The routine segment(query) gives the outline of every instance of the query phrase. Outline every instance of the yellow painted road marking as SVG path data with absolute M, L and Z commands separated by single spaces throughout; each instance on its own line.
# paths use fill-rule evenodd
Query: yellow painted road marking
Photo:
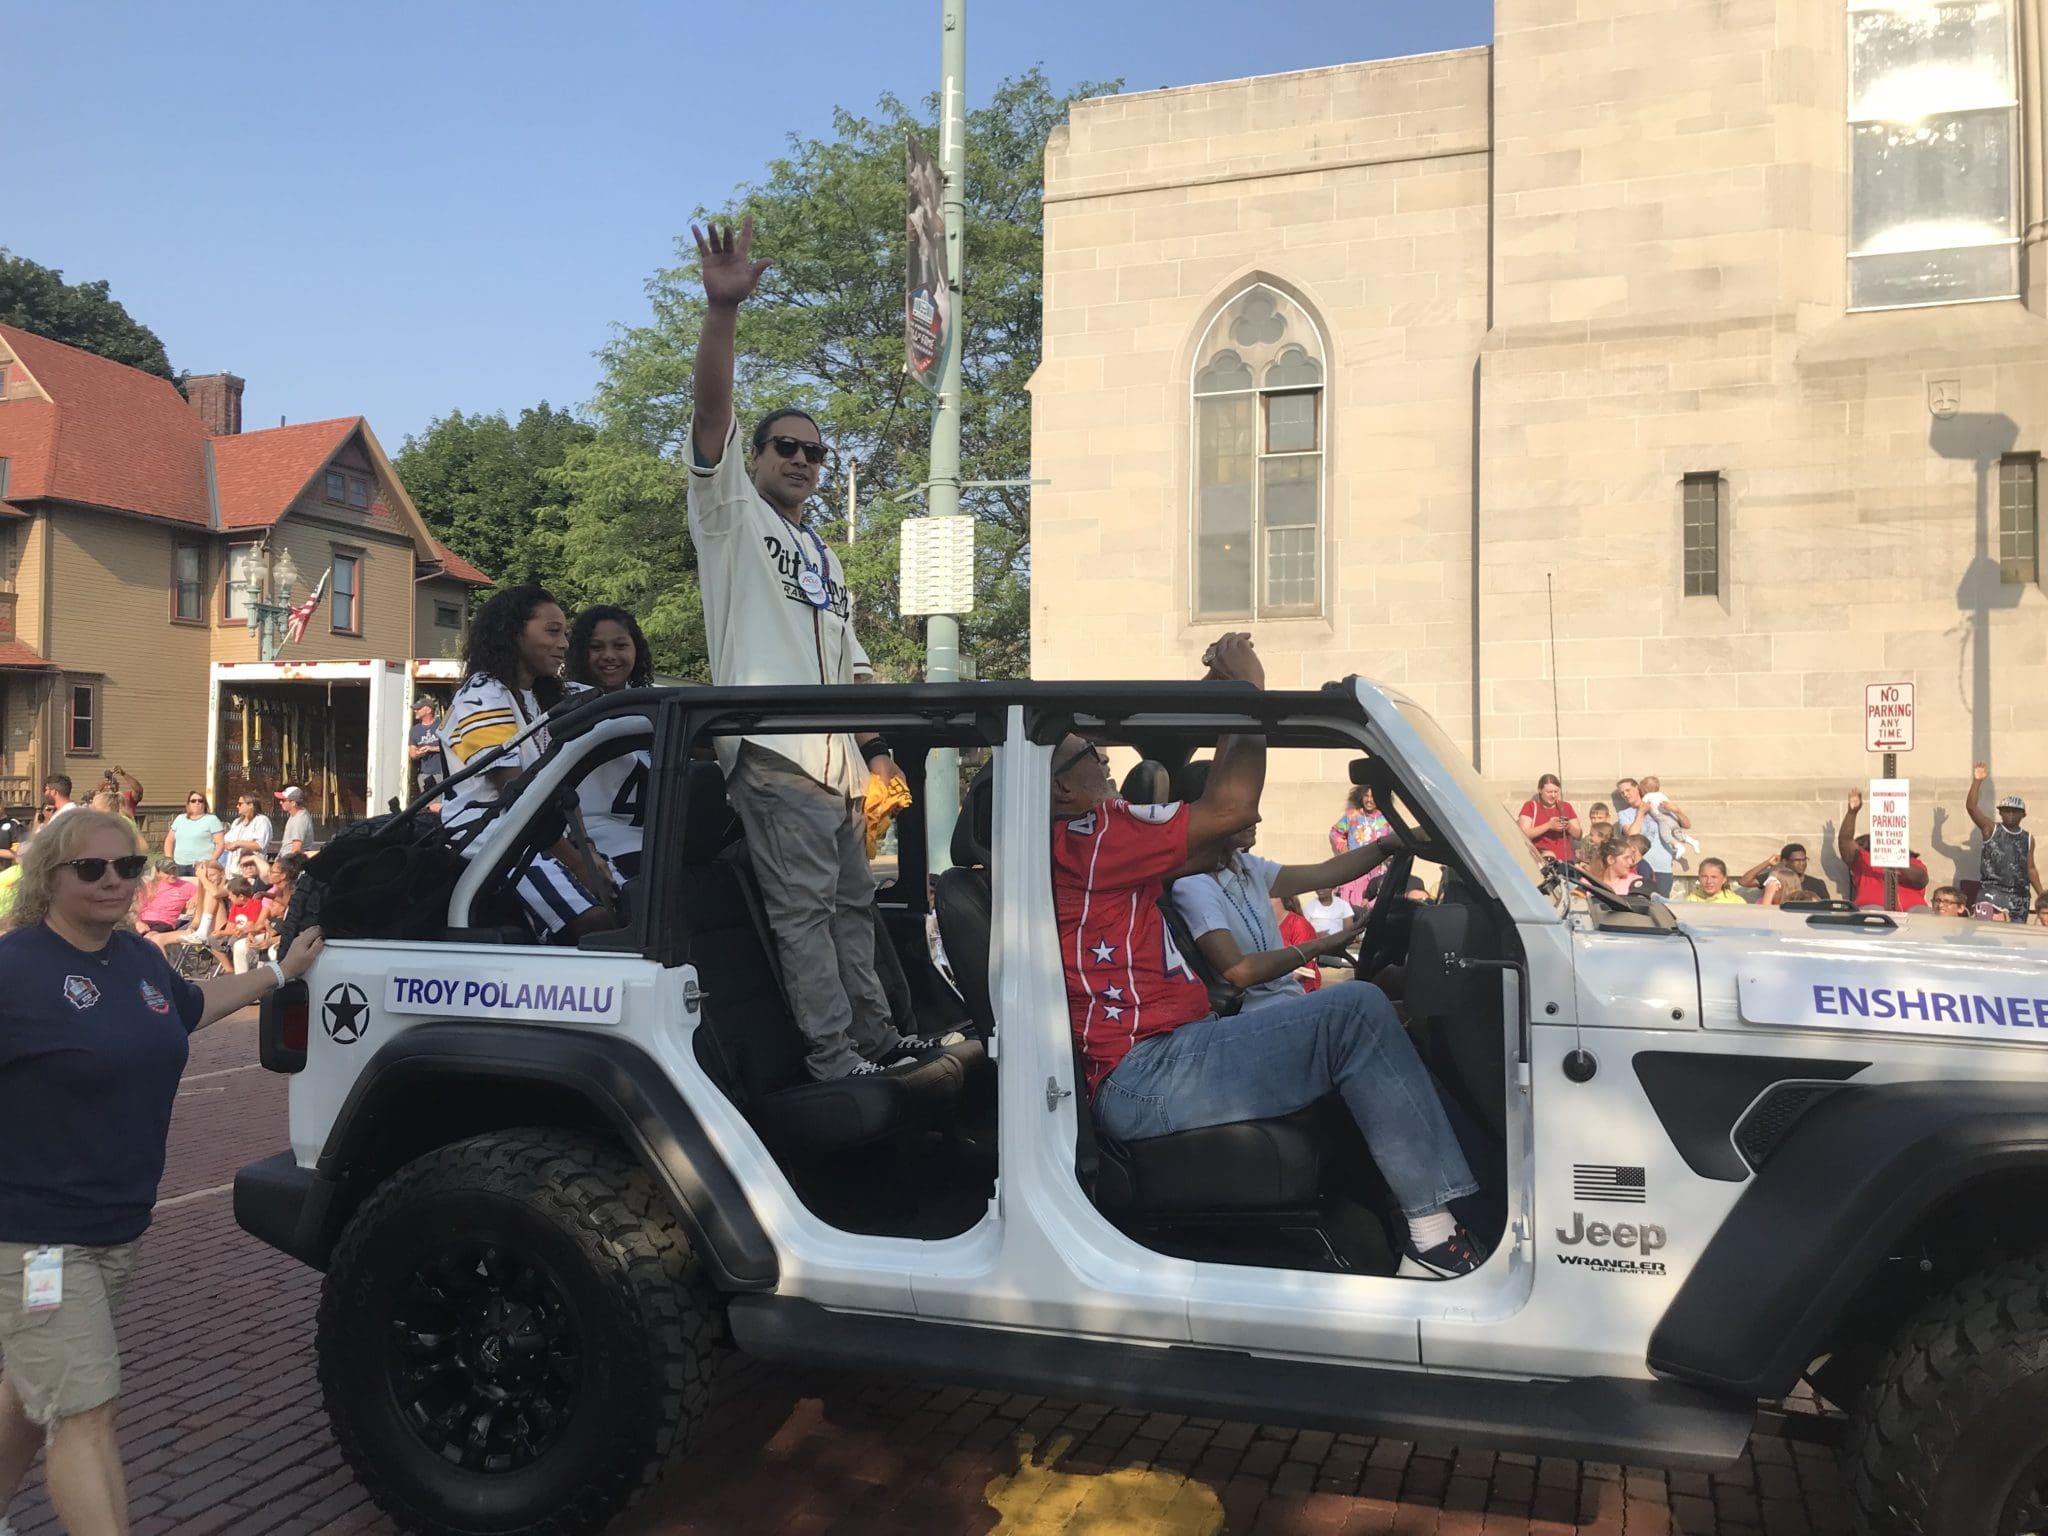
M 1224 1524 L 1224 1507 L 1213 1489 L 1178 1472 L 1129 1466 L 1097 1474 L 1058 1472 L 1053 1464 L 1068 1450 L 1072 1437 L 1060 1436 L 1048 1444 L 1043 1460 L 1034 1461 L 1035 1440 L 1024 1435 L 1017 1472 L 992 1479 L 983 1492 L 984 1501 L 999 1515 L 994 1531 L 1007 1536 L 1217 1536 Z

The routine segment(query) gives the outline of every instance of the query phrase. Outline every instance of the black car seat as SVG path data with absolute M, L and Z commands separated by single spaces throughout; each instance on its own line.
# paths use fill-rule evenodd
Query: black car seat
M 683 861 L 676 875 L 687 962 L 695 968 L 703 996 L 695 1044 L 699 1060 L 772 1148 L 822 1153 L 864 1145 L 908 1131 L 946 1126 L 955 1117 L 968 1071 L 987 1062 L 979 1042 L 950 1048 L 910 1070 L 822 1082 L 812 1079 L 805 1064 L 807 1044 L 789 1009 L 769 947 L 768 930 L 738 824 L 726 798 L 723 776 L 716 764 L 698 764 L 689 771 Z
M 1262 1211 L 1298 1212 L 1315 1205 L 1322 1183 L 1324 1138 L 1316 1106 L 1276 1119 L 1218 1126 L 1125 1144 L 1105 1135 L 1094 1125 L 1085 1090 L 1085 1071 L 1076 1049 L 1077 1174 L 1101 1210 L 1112 1217 Z M 973 781 L 954 832 L 952 855 L 957 867 L 938 876 L 938 904 L 942 937 L 971 1012 L 993 1028 L 988 969 L 990 935 L 989 872 L 993 816 L 993 781 L 986 767 Z
M 992 764 L 986 764 L 974 775 L 953 829 L 950 851 L 953 867 L 938 874 L 933 885 L 941 939 L 959 991 L 969 1010 L 975 1031 L 983 1039 L 992 1038 L 995 1028 L 990 985 L 990 958 L 992 901 L 993 779 Z

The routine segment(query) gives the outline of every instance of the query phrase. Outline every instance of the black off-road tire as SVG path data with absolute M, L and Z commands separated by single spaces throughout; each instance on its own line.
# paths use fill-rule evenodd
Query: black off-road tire
M 724 1333 L 719 1300 L 664 1199 L 641 1168 L 601 1139 L 553 1130 L 523 1129 L 485 1135 L 440 1149 L 405 1166 L 361 1205 L 335 1248 L 317 1320 L 319 1375 L 337 1443 L 354 1473 L 379 1506 L 406 1529 L 427 1536 L 571 1536 L 601 1530 L 687 1452 L 710 1403 Z M 507 1396 L 508 1356 L 521 1372 Z
M 2044 1529 L 2041 1502 L 2048 1493 L 2048 1253 L 2007 1261 L 1973 1277 L 1924 1306 L 1881 1357 L 1852 1417 L 1843 1452 L 1846 1479 L 1864 1531 L 1873 1536 L 1991 1536 Z

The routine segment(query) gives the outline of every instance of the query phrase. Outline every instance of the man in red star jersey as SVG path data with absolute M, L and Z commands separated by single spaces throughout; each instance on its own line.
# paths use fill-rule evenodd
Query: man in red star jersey
M 1096 1123 L 1125 1142 L 1213 1125 L 1287 1115 L 1337 1091 L 1344 1097 L 1408 1223 L 1399 1275 L 1445 1279 L 1476 1270 L 1482 1258 L 1447 1206 L 1478 1189 L 1432 1083 L 1385 994 L 1368 982 L 1346 983 L 1226 1019 L 1212 1015 L 1206 991 L 1175 947 L 1159 905 L 1166 881 L 1213 866 L 1232 839 L 1256 823 L 1265 770 L 1264 738 L 1232 735 L 1219 741 L 1203 792 L 1195 802 L 1138 806 L 1116 797 L 1106 755 L 1088 739 L 1071 734 L 1056 747 L 1052 764 L 1053 886 L 1071 1024 L 1082 1054 Z M 1263 688 L 1264 672 L 1246 633 L 1224 635 L 1205 655 L 1211 681 Z

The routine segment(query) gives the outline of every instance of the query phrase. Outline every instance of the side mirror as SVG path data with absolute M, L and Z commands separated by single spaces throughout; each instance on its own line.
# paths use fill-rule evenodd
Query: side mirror
M 1358 757 L 1350 761 L 1348 770 L 1350 783 L 1355 787 L 1370 787 L 1372 783 L 1371 770 L 1372 760 L 1367 757 Z

